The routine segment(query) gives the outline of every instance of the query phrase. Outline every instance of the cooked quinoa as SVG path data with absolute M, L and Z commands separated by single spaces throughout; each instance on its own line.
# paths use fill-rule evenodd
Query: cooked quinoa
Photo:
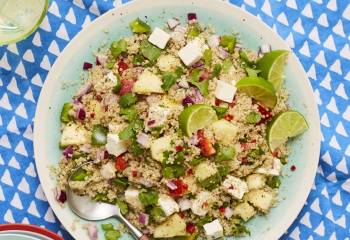
M 156 28 L 151 35 L 150 26 L 138 19 L 130 24 L 134 35 L 113 42 L 108 53 L 96 53 L 97 65 L 85 63 L 83 69 L 89 73 L 85 83 L 69 103 L 65 104 L 61 112 L 62 134 L 60 143 L 63 153 L 57 170 L 58 188 L 64 191 L 68 186 L 81 195 L 86 195 L 97 201 L 118 204 L 126 218 L 145 233 L 155 238 L 165 238 L 183 236 L 187 239 L 207 238 L 212 239 L 224 236 L 240 236 L 250 234 L 244 223 L 257 215 L 267 214 L 276 203 L 282 167 L 287 162 L 288 150 L 285 144 L 271 152 L 266 139 L 267 125 L 275 115 L 288 110 L 287 100 L 288 92 L 282 87 L 276 90 L 277 101 L 271 108 L 245 92 L 235 88 L 236 83 L 242 79 L 260 75 L 256 63 L 265 53 L 242 48 L 237 35 L 231 34 L 217 36 L 212 28 L 203 26 L 192 16 L 187 24 L 182 24 L 175 18 L 169 20 L 167 26 Z M 216 112 L 215 119 L 201 129 L 188 133 L 179 122 L 179 117 L 184 110 L 195 106 L 202 106 Z

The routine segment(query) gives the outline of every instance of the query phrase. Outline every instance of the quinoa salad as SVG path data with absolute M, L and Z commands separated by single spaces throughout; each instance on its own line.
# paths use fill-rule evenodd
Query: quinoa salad
M 61 137 L 59 145 L 63 151 L 59 166 L 55 169 L 58 184 L 57 200 L 64 204 L 67 186 L 80 195 L 88 196 L 95 201 L 100 201 L 118 205 L 123 215 L 144 233 L 155 239 L 213 239 L 229 236 L 244 236 L 251 235 L 246 222 L 258 215 L 266 215 L 278 202 L 278 192 L 281 182 L 283 165 L 288 162 L 287 140 L 304 132 L 308 127 L 303 116 L 287 105 L 288 91 L 284 88 L 283 75 L 289 52 L 285 50 L 273 50 L 266 43 L 257 50 L 244 48 L 238 34 L 230 32 L 220 35 L 216 33 L 214 28 L 200 23 L 195 13 L 188 13 L 186 24 L 174 17 L 159 26 L 153 28 L 141 19 L 136 19 L 129 24 L 133 35 L 113 41 L 107 48 L 95 53 L 96 64 L 85 62 L 83 68 L 86 75 L 83 85 L 70 101 L 63 105 L 61 115 Z M 102 224 L 106 240 L 119 239 L 123 233 L 111 224 Z M 89 231 L 90 239 L 96 239 L 96 233 Z

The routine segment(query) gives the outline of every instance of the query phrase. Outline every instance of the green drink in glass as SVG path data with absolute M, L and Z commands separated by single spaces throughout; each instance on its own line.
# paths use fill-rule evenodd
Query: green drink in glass
M 45 16 L 48 6 L 49 0 L 0 0 L 0 45 L 8 44 L 19 41 L 27 37 L 36 30 Z

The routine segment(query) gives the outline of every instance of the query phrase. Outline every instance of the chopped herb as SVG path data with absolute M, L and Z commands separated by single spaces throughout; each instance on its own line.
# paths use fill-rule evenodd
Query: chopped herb
M 232 62 L 230 58 L 226 58 L 223 62 L 222 69 L 223 73 L 227 74 L 232 66 L 233 66 Z
M 279 177 L 277 176 L 273 176 L 268 178 L 267 177 L 266 184 L 272 188 L 279 188 L 281 184 L 281 181 Z
M 192 166 L 195 166 L 202 162 L 206 160 L 206 158 L 201 156 L 199 156 L 194 158 L 188 163 Z
M 197 24 L 194 24 L 190 25 L 190 26 L 188 30 L 188 35 L 190 38 L 194 38 L 198 36 L 201 32 L 200 26 Z
M 113 69 L 115 64 L 116 64 L 116 60 L 113 58 L 109 58 L 106 63 L 106 67 L 109 69 Z
M 220 44 L 221 46 L 226 48 L 230 53 L 233 53 L 235 47 L 236 41 L 236 37 L 232 35 L 225 35 L 221 36 L 220 40 Z
M 280 160 L 283 165 L 284 165 L 288 163 L 288 160 L 286 156 L 282 156 L 281 158 L 280 156 Z M 74 158 L 74 153 L 73 156 Z
M 126 93 L 120 98 L 119 103 L 122 108 L 126 108 L 131 106 L 135 104 L 137 101 L 137 96 L 133 95 L 135 94 L 130 93 Z
M 91 138 L 91 142 L 93 146 L 101 146 L 106 144 L 107 142 L 107 138 L 108 128 L 107 128 L 100 124 L 98 124 L 93 126 Z
M 69 102 L 63 105 L 60 117 L 61 122 L 66 123 L 70 122 L 72 119 L 72 118 L 69 114 L 70 110 L 74 109 L 73 108 L 73 104 Z
M 146 33 L 150 32 L 151 29 L 149 25 L 143 21 L 138 18 L 136 19 L 129 24 L 129 25 L 131 29 L 134 33 Z
M 248 76 L 251 77 L 257 77 L 258 75 L 261 71 L 261 70 L 254 69 L 252 68 L 246 67 L 245 70 Z
M 221 64 L 216 64 L 214 67 L 212 74 L 212 78 L 218 77 L 222 69 L 222 68 Z
M 226 114 L 228 110 L 228 108 L 222 107 L 213 106 L 213 108 L 216 112 L 217 116 L 219 119 L 223 118 Z
M 86 178 L 87 177 L 91 175 L 91 173 L 88 173 L 85 169 L 81 168 L 78 169 L 74 172 L 70 178 L 71 181 L 84 181 Z
M 213 218 L 211 216 L 207 215 L 205 216 L 200 219 L 196 221 L 196 225 L 199 227 L 203 227 L 204 224 L 208 223 L 213 221 Z
M 137 111 L 136 110 L 134 106 L 132 106 L 128 108 L 122 108 L 120 109 L 119 114 L 120 114 L 126 117 L 126 119 L 130 122 L 137 119 L 138 117 Z
M 212 54 L 212 50 L 209 48 L 205 50 L 203 54 L 203 58 L 205 63 L 205 65 L 210 66 L 211 66 L 212 62 L 212 58 L 213 58 Z
M 134 65 L 140 65 L 145 61 L 145 57 L 141 54 L 138 54 L 134 56 L 133 61 L 132 61 Z
M 106 240 L 118 240 L 121 236 L 121 235 L 120 231 L 116 230 L 109 230 L 111 231 L 106 231 L 104 235 L 105 239 Z
M 201 94 L 204 96 L 208 95 L 209 80 L 207 79 L 203 81 L 200 82 L 199 80 L 201 72 L 201 70 L 199 69 L 194 69 L 191 73 L 190 77 L 190 81 L 188 82 L 190 83 L 198 88 Z
M 145 190 L 145 189 L 139 193 L 138 197 L 141 203 L 145 206 L 153 206 L 157 204 L 159 196 L 158 192 L 155 191 L 150 189 Z
M 182 67 L 177 67 L 175 71 L 175 73 L 177 76 L 177 78 L 179 78 L 183 75 L 184 71 Z
M 119 57 L 121 53 L 126 52 L 127 48 L 127 42 L 123 39 L 118 40 L 120 41 L 114 41 L 110 46 L 110 50 L 113 57 L 115 58 Z
M 132 125 L 129 125 L 123 129 L 119 134 L 119 138 L 122 140 L 128 140 L 132 138 L 135 134 L 134 130 L 133 129 Z
M 121 200 L 118 199 L 117 198 L 116 203 L 120 209 L 121 213 L 123 214 L 127 214 L 128 212 L 128 207 L 127 203 Z
M 261 115 L 259 113 L 255 112 L 250 112 L 246 117 L 246 122 L 251 124 L 255 124 L 261 121 Z
M 102 224 L 101 227 L 104 231 L 113 230 L 114 230 L 114 228 L 112 224 L 110 223 L 106 223 L 108 224 Z
M 215 160 L 220 162 L 222 161 L 226 161 L 233 160 L 236 154 L 235 148 L 233 147 L 220 147 L 217 152 Z
M 135 137 L 131 138 L 130 150 L 131 152 L 132 153 L 137 156 L 142 155 L 144 152 L 144 150 L 138 142 L 137 142 Z
M 97 202 L 106 202 L 108 201 L 107 194 L 105 193 L 98 193 L 94 196 L 93 200 Z
M 225 165 L 221 166 L 219 166 L 218 169 L 218 173 L 220 174 L 221 178 L 223 178 L 228 175 L 230 171 L 230 167 Z
M 258 149 L 254 149 L 249 152 L 247 156 L 250 158 L 255 159 L 256 159 L 260 156 L 262 156 L 265 152 L 259 147 Z
M 121 84 L 120 77 L 119 75 L 115 74 L 116 78 L 117 78 L 117 82 L 113 88 L 112 91 L 113 93 L 118 94 L 122 86 Z
M 140 50 L 143 56 L 153 63 L 158 59 L 161 53 L 161 49 L 160 49 L 156 47 L 146 40 L 141 41 Z
M 175 84 L 178 77 L 176 74 L 176 73 L 169 72 L 165 72 L 162 74 L 163 84 L 161 86 L 163 90 L 167 91 Z
M 117 177 L 119 178 L 115 178 L 113 181 L 114 184 L 121 187 L 125 188 L 129 185 L 128 178 L 126 177 Z
M 234 227 L 232 229 L 232 235 L 237 237 L 242 236 L 244 236 L 249 235 L 250 237 L 250 231 L 241 223 L 236 223 Z
M 208 190 L 212 190 L 216 188 L 220 185 L 222 179 L 221 178 L 220 174 L 216 173 L 218 174 L 216 174 L 205 179 L 199 182 L 200 186 Z
M 153 221 L 154 220 L 156 222 L 160 222 L 164 220 L 165 216 L 166 216 L 163 210 L 159 207 L 153 207 L 150 212 L 150 215 Z
M 185 175 L 186 174 L 186 170 L 184 166 L 182 165 L 165 165 L 167 166 L 163 166 L 162 171 L 162 175 L 166 178 L 168 179 L 173 178 L 178 178 Z
M 240 50 L 239 53 L 240 59 L 242 62 L 243 66 L 247 66 L 251 68 L 253 67 L 255 63 L 249 59 L 248 55 L 247 54 L 244 50 Z

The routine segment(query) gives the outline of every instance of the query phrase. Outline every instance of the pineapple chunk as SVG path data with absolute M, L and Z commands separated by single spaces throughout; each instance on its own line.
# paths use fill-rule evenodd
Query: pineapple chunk
M 139 75 L 138 80 L 134 83 L 133 88 L 133 92 L 140 94 L 163 93 L 164 93 L 164 91 L 161 87 L 162 83 L 162 81 L 159 77 L 148 70 L 146 70 L 141 74 Z
M 253 175 L 249 175 L 246 180 L 249 190 L 258 189 L 263 188 L 265 185 L 265 180 L 266 180 L 264 175 L 258 174 L 251 174 Z
M 162 71 L 165 72 L 170 72 L 175 71 L 175 70 L 177 66 L 181 66 L 180 60 L 176 57 L 172 55 L 161 55 L 158 60 L 157 63 L 158 68 Z
M 262 189 L 256 189 L 258 190 L 253 190 L 247 193 L 246 195 L 246 199 L 254 206 L 260 210 L 265 213 L 272 207 L 275 200 L 275 195 L 273 192 L 264 190 Z
M 254 207 L 252 207 L 249 203 L 245 202 L 239 204 L 234 208 L 233 213 L 236 217 L 237 216 L 241 217 L 244 221 L 247 221 L 256 214 Z
M 169 136 L 165 136 L 163 137 L 162 137 L 152 141 L 151 146 L 151 152 L 152 158 L 160 162 L 164 161 L 163 160 L 163 152 L 168 151 L 166 150 L 171 150 L 171 139 Z
M 238 127 L 234 125 L 228 121 L 224 119 L 222 119 L 213 123 L 212 127 L 214 132 L 214 135 L 217 141 L 218 141 L 224 145 L 231 145 L 234 140 L 235 139 L 238 132 Z
M 90 134 L 83 126 L 70 122 L 64 128 L 62 132 L 60 143 L 60 147 L 65 147 L 71 145 L 80 145 L 88 143 L 90 143 Z
M 215 175 L 218 171 L 216 166 L 214 163 L 207 161 L 205 161 L 196 166 L 194 174 L 198 181 L 201 181 L 208 178 L 209 177 Z
M 186 235 L 186 224 L 185 220 L 181 218 L 178 214 L 174 214 L 165 222 L 161 224 L 156 227 L 153 234 L 154 238 L 169 238 L 178 236 L 182 236 Z

